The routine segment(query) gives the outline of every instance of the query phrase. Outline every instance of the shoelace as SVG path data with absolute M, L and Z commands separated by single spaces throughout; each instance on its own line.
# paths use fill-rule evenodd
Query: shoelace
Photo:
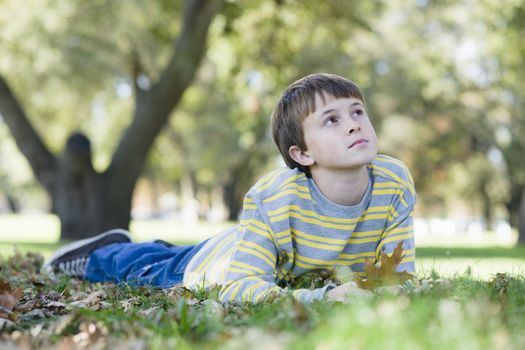
M 87 261 L 87 257 L 83 257 L 75 259 L 66 261 L 67 262 L 61 262 L 58 264 L 58 268 L 63 272 L 70 276 L 76 276 L 80 277 L 84 275 L 86 265 Z

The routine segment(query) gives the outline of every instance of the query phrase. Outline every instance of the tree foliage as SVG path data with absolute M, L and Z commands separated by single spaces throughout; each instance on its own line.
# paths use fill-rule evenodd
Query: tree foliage
M 292 81 L 312 72 L 329 71 L 354 79 L 364 89 L 370 114 L 380 137 L 380 150 L 401 158 L 412 170 L 418 189 L 421 215 L 437 215 L 453 211 L 459 198 L 466 198 L 472 215 L 479 212 L 489 226 L 498 219 L 507 216 L 514 226 L 525 225 L 524 100 L 524 37 L 525 7 L 523 0 L 442 1 L 438 2 L 364 1 L 228 0 L 210 27 L 208 50 L 201 67 L 175 113 L 154 145 L 143 176 L 167 190 L 189 179 L 197 192 L 210 193 L 220 188 L 230 209 L 231 218 L 235 217 L 244 193 L 262 171 L 274 166 L 278 155 L 268 132 L 268 117 L 282 90 Z M 91 136 L 95 169 L 102 171 L 109 165 L 120 134 L 131 122 L 138 90 L 149 90 L 159 79 L 172 52 L 173 38 L 180 34 L 182 19 L 173 15 L 183 10 L 182 2 L 159 1 L 101 1 L 81 3 L 62 0 L 47 0 L 28 6 L 26 1 L 4 1 L 0 14 L 2 55 L 0 69 L 15 90 L 32 123 L 52 152 L 59 152 L 70 132 L 80 129 Z

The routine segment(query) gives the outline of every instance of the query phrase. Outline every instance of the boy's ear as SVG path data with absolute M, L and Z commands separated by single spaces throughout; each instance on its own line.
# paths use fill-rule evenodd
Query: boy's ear
M 289 149 L 289 154 L 292 159 L 298 163 L 303 166 L 310 166 L 314 165 L 315 161 L 308 153 L 307 151 L 304 151 L 300 149 L 297 145 L 291 145 Z

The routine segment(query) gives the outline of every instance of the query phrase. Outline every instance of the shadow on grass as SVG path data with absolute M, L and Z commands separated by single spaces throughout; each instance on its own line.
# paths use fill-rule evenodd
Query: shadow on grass
M 470 248 L 460 247 L 418 247 L 416 250 L 416 256 L 420 258 L 488 258 L 516 258 L 525 260 L 525 246 L 521 246 L 512 248 L 496 247 Z

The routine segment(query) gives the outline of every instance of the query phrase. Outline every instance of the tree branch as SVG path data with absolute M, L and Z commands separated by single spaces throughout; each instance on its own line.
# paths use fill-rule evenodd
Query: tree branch
M 28 161 L 38 181 L 51 193 L 54 187 L 55 179 L 55 172 L 57 165 L 57 160 L 49 151 L 36 131 L 31 124 L 21 106 L 9 87 L 3 76 L 0 74 L 0 113 L 9 128 L 14 139 L 18 147 Z
M 222 4 L 223 0 L 188 0 L 186 3 L 181 32 L 174 46 L 174 50 L 170 60 L 161 75 L 159 80 L 149 91 L 136 95 L 136 103 L 134 117 L 132 122 L 123 135 L 107 171 L 111 178 L 115 179 L 120 178 L 118 174 L 127 173 L 125 177 L 129 182 L 125 184 L 121 182 L 117 185 L 133 186 L 139 176 L 148 152 L 157 136 L 168 120 L 170 114 L 180 100 L 184 91 L 190 84 L 204 54 L 207 35 L 209 26 L 214 16 Z

